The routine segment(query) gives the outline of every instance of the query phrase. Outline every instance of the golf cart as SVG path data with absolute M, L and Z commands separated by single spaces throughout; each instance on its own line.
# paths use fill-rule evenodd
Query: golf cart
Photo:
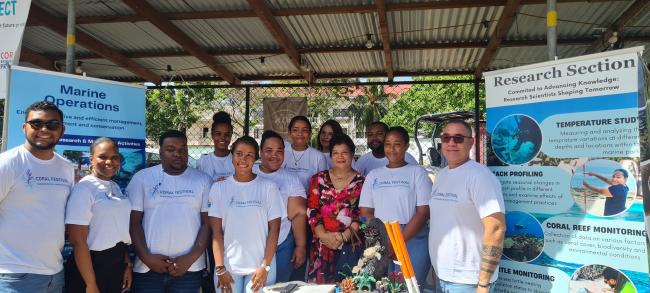
M 474 127 L 474 113 L 467 111 L 454 111 L 452 112 L 434 114 L 426 114 L 419 117 L 415 123 L 415 140 L 419 153 L 418 161 L 420 165 L 423 165 L 430 172 L 435 174 L 440 169 L 444 168 L 447 164 L 446 160 L 441 153 L 441 145 L 440 136 L 447 121 L 459 119 L 469 122 Z M 423 149 L 423 143 L 426 142 L 430 145 L 426 151 L 426 155 Z M 428 155 L 429 164 L 425 166 L 425 156 Z M 420 134 L 427 134 L 430 133 L 430 137 L 421 137 Z M 474 157 L 473 148 L 469 156 Z M 430 125 L 431 129 L 427 129 L 426 125 Z

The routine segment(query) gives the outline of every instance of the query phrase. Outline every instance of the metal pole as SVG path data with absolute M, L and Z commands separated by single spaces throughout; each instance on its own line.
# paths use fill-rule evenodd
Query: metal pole
M 480 81 L 477 77 L 474 81 L 474 91 L 475 105 L 474 112 L 475 146 L 475 160 L 480 163 L 480 156 L 481 152 L 480 147 L 480 116 Z
M 557 22 L 556 0 L 547 0 L 547 36 L 548 56 L 549 60 L 555 60 L 557 55 L 557 29 L 556 31 Z
M 245 108 L 245 112 L 244 131 L 244 135 L 249 136 L 250 130 L 250 93 L 251 89 L 250 86 L 246 86 L 246 91 Z
M 76 0 L 68 0 L 67 30 L 66 43 L 66 73 L 73 74 L 75 73 L 75 45 L 76 41 L 75 32 L 76 20 L 75 16 L 76 12 L 75 3 Z

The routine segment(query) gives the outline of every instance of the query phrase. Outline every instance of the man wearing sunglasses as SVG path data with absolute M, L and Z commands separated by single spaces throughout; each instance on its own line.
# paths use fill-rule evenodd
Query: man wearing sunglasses
M 25 112 L 26 117 L 23 126 L 25 137 L 24 144 L 0 154 L 0 292 L 61 292 L 64 280 L 61 251 L 64 243 L 64 217 L 65 205 L 74 180 L 73 166 L 61 156 L 54 152 L 54 148 L 64 132 L 62 111 L 50 102 L 36 102 L 28 107 Z
M 448 161 L 448 166 L 439 172 L 433 185 L 429 205 L 431 212 L 429 242 L 429 249 L 431 261 L 438 279 L 436 288 L 437 292 L 491 292 L 493 283 L 497 278 L 498 267 L 503 245 L 505 229 L 504 206 L 500 182 L 487 167 L 470 159 L 469 155 L 474 142 L 471 125 L 462 120 L 451 120 L 445 127 L 441 138 L 442 144 L 442 153 Z

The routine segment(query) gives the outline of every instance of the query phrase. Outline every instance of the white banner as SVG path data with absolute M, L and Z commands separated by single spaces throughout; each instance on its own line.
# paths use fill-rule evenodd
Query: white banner
M 25 27 L 31 3 L 31 0 L 0 0 L 0 99 L 5 99 L 8 92 L 7 90 L 8 68 L 11 65 L 18 65 L 20 54 L 20 48 Z

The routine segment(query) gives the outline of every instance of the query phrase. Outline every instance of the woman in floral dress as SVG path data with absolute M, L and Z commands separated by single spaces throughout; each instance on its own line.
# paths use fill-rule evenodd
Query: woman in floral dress
M 360 212 L 358 204 L 364 177 L 352 168 L 352 164 L 355 147 L 351 139 L 344 134 L 334 136 L 330 143 L 330 154 L 333 164 L 331 168 L 320 172 L 310 178 L 308 193 L 308 211 L 309 223 L 314 236 L 312 240 L 309 259 L 308 280 L 314 283 L 333 283 L 344 278 L 342 274 L 350 275 L 350 269 L 356 265 L 363 249 L 359 231 L 360 225 Z

